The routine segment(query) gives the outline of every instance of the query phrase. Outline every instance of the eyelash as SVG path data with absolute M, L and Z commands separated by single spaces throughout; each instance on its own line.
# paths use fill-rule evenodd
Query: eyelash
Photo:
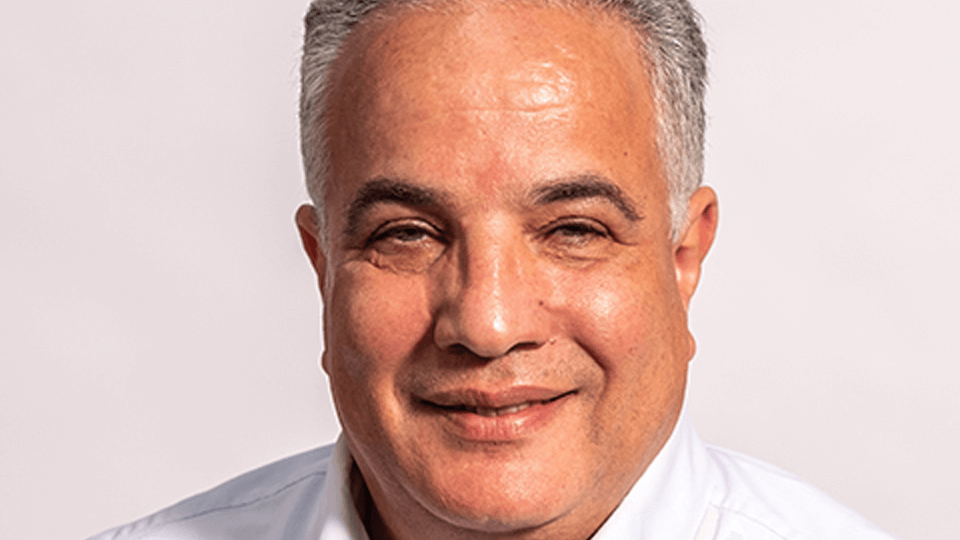
M 601 224 L 591 220 L 587 220 L 580 218 L 562 218 L 549 223 L 544 229 L 544 236 L 564 232 L 568 233 L 573 232 L 578 236 L 582 236 L 588 234 L 607 238 L 612 236 L 610 230 Z
M 443 241 L 443 235 L 440 230 L 428 224 L 421 222 L 400 221 L 384 224 L 373 232 L 366 241 L 366 245 L 369 246 L 390 237 L 399 238 L 401 235 L 410 233 L 421 234 Z

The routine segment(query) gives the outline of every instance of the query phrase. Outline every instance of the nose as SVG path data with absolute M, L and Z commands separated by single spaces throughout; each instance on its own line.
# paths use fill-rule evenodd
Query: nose
M 548 340 L 548 321 L 538 294 L 542 287 L 536 258 L 524 242 L 522 234 L 488 226 L 471 234 L 465 234 L 459 246 L 456 268 L 448 279 L 436 317 L 435 342 L 443 350 L 457 352 L 467 351 L 483 359 L 498 358 L 516 350 L 537 348 Z

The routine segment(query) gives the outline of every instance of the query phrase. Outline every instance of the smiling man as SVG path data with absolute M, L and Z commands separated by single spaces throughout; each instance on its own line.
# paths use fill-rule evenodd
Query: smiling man
M 650 85 L 640 67 L 634 36 L 611 15 L 598 11 L 522 5 L 451 4 L 425 9 L 390 7 L 349 37 L 331 70 L 325 136 L 330 155 L 325 197 L 327 237 L 314 226 L 312 208 L 301 209 L 299 220 L 324 293 L 326 351 L 323 362 L 344 428 L 344 436 L 377 512 L 397 538 L 451 538 L 459 529 L 490 534 L 532 529 L 542 538 L 586 538 L 604 521 L 667 440 L 680 412 L 687 363 L 693 351 L 684 313 L 716 221 L 715 199 L 707 187 L 696 193 L 682 243 L 672 243 L 668 193 L 655 143 L 656 116 Z
M 879 539 L 888 537 L 800 480 L 757 461 L 704 445 L 682 418 L 687 369 L 696 347 L 687 327 L 687 311 L 717 225 L 717 199 L 711 188 L 701 186 L 705 53 L 694 13 L 684 1 L 615 2 L 463 0 L 389 1 L 320 0 L 307 16 L 302 107 L 303 151 L 314 206 L 300 207 L 296 218 L 324 300 L 324 368 L 344 431 L 339 443 L 267 466 L 102 538 L 458 539 Z

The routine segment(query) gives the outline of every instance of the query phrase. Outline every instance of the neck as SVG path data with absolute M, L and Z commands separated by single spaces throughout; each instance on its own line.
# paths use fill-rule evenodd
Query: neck
M 359 518 L 365 529 L 370 540 L 394 540 L 394 536 L 390 532 L 383 521 L 374 503 L 373 499 L 360 471 L 355 462 L 353 462 L 350 469 L 349 478 L 349 484 L 352 501 L 357 512 Z

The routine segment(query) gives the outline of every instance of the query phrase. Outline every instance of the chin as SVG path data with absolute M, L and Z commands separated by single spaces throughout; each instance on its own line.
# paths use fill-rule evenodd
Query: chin
M 540 469 L 544 463 L 530 464 L 521 462 L 501 463 L 482 471 L 471 468 L 463 470 L 464 474 L 452 476 L 439 483 L 445 488 L 435 491 L 433 513 L 444 521 L 461 528 L 492 533 L 513 532 L 538 528 L 557 520 L 576 506 L 574 494 L 584 492 L 572 481 L 573 475 L 565 475 L 558 483 L 556 475 Z
M 517 501 L 511 501 L 501 505 L 494 505 L 479 507 L 475 504 L 470 507 L 448 507 L 441 510 L 441 519 L 459 528 L 489 533 L 512 533 L 540 528 L 561 516 L 564 512 L 552 512 L 534 501 L 527 499 L 518 505 Z

